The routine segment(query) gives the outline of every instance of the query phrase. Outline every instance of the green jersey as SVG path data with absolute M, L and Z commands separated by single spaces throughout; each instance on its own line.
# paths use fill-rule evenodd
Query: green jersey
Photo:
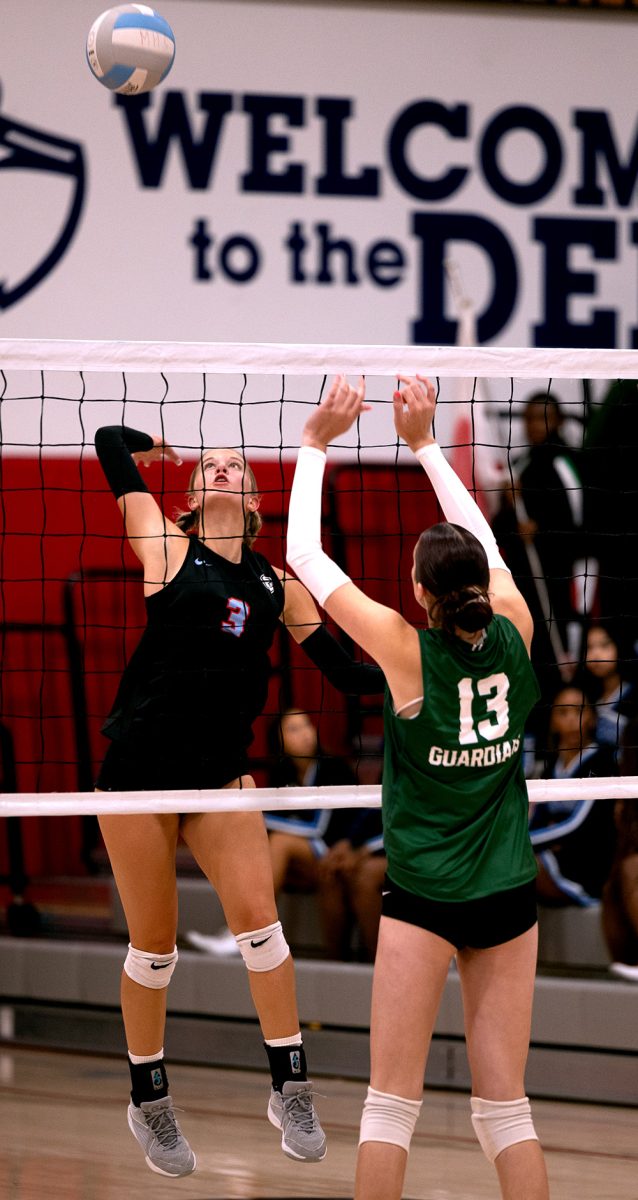
M 424 696 L 421 712 L 411 720 L 395 716 L 391 695 L 387 691 L 384 710 L 385 750 L 382 796 L 384 839 L 390 880 L 412 893 L 440 901 L 467 901 L 526 883 L 535 877 L 536 865 L 528 834 L 528 798 L 522 766 L 522 745 L 525 722 L 540 693 L 522 638 L 507 617 L 495 616 L 480 648 L 435 629 L 419 632 Z

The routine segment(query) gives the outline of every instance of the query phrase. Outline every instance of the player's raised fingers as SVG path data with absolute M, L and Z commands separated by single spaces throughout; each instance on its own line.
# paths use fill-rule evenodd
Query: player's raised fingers
M 431 381 L 427 377 L 417 374 L 416 378 L 423 384 L 424 384 L 428 395 L 430 398 L 434 399 L 436 395 L 436 390 L 434 386 Z
M 163 444 L 162 448 L 164 457 L 165 458 L 171 461 L 176 465 L 182 465 L 182 460 L 178 453 L 171 445 Z
M 322 402 L 325 406 L 329 406 L 338 396 L 342 390 L 345 376 L 338 374 L 333 378 L 328 392 Z

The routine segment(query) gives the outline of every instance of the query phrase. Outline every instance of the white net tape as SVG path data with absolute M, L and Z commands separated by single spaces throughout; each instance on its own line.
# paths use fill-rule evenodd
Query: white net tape
M 227 373 L 315 375 L 339 371 L 390 376 L 428 372 L 443 377 L 464 377 L 539 379 L 609 379 L 638 377 L 638 350 L 539 349 L 535 348 L 479 347 L 328 345 L 297 345 L 260 343 L 189 343 L 119 342 L 0 339 L 0 368 L 7 370 L 151 372 L 160 371 Z
M 381 787 L 377 785 L 352 786 L 265 788 L 155 791 L 151 792 L 101 792 L 0 795 L 0 817 L 41 817 L 46 816 L 148 814 L 267 811 L 274 812 L 342 808 L 375 808 L 381 805 Z M 638 776 L 620 776 L 588 779 L 530 780 L 527 785 L 529 799 L 532 804 L 560 801 L 605 800 L 629 799 L 638 797 Z

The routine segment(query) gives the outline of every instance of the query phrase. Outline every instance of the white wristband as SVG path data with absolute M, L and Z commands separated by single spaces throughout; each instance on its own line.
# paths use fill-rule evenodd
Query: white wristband
M 289 505 L 286 561 L 322 607 L 330 595 L 338 588 L 351 581 L 338 565 L 321 549 L 321 507 L 322 487 L 326 458 L 325 453 L 313 447 L 301 446 L 298 456 Z
M 422 447 L 414 454 L 427 472 L 446 519 L 450 522 L 461 526 L 471 532 L 480 542 L 485 550 L 490 569 L 500 569 L 509 570 L 501 555 L 493 533 L 487 521 L 476 503 L 448 462 L 438 444 L 434 443 Z

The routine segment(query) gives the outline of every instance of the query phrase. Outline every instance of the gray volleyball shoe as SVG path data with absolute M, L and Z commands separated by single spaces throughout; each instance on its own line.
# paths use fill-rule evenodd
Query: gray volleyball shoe
M 128 1125 L 144 1152 L 148 1166 L 155 1172 L 165 1176 L 174 1177 L 184 1176 L 194 1172 L 196 1165 L 196 1158 L 183 1134 L 175 1117 L 171 1097 L 169 1095 L 158 1100 L 142 1103 L 139 1108 L 129 1103 L 128 1114 Z
M 315 1162 L 321 1161 L 326 1156 L 326 1138 L 315 1111 L 313 1101 L 313 1086 L 310 1081 L 298 1082 L 288 1081 L 283 1084 L 282 1093 L 272 1089 L 268 1108 L 268 1120 L 282 1132 L 281 1146 L 286 1155 L 298 1161 Z

